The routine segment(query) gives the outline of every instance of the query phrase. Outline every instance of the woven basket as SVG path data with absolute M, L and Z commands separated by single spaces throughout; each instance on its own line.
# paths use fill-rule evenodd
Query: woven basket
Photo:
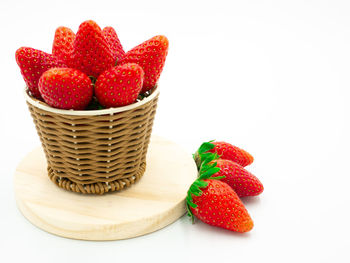
M 26 99 L 45 153 L 48 166 L 48 176 L 56 185 L 70 191 L 86 194 L 102 194 L 113 191 L 117 191 L 127 187 L 139 180 L 144 173 L 146 166 L 146 155 L 152 129 L 160 89 L 155 88 L 150 95 L 135 103 L 124 107 L 99 110 L 79 111 L 55 109 L 25 93 Z

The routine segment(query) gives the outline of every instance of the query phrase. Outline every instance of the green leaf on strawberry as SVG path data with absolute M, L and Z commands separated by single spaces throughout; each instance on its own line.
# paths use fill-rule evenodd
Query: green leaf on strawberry
M 212 143 L 213 141 L 212 139 L 211 141 L 202 143 L 202 144 L 197 151 L 193 155 L 193 157 L 199 170 L 203 162 L 204 163 L 208 163 L 214 160 L 220 158 L 218 157 L 220 156 L 215 153 L 207 152 L 209 151 L 213 149 L 214 149 L 215 145 Z
M 100 104 L 95 96 L 94 96 L 89 104 L 86 109 L 87 110 L 97 110 L 104 109 L 104 107 Z

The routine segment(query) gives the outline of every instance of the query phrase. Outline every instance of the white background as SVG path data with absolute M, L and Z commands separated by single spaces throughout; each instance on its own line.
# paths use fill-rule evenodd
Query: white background
M 0 5 L 0 25 L 1 119 L 0 244 L 1 262 L 20 262 L 26 260 L 40 262 L 129 262 L 148 259 L 157 262 L 187 262 L 191 261 L 207 262 L 349 262 L 350 224 L 349 208 L 350 200 L 349 80 L 350 64 L 350 1 L 342 1 L 280 1 L 145 1 L 13 1 L 1 0 Z M 51 235 L 31 225 L 16 208 L 13 190 L 13 175 L 18 162 L 29 152 L 40 144 L 22 94 L 24 84 L 15 61 L 15 49 L 27 45 L 50 53 L 55 28 L 62 25 L 70 27 L 76 31 L 80 23 L 91 18 L 102 27 L 109 25 L 115 28 L 126 51 L 156 34 L 165 34 L 170 40 L 169 54 L 160 80 L 161 94 L 154 129 L 155 134 L 169 138 L 193 152 L 202 141 L 213 139 L 228 141 L 247 150 L 254 155 L 255 161 L 248 169 L 261 179 L 265 187 L 264 193 L 258 198 L 244 199 L 245 204 L 255 223 L 255 227 L 249 234 L 239 234 L 208 226 L 200 222 L 192 226 L 187 217 L 183 217 L 170 226 L 149 235 L 128 240 L 105 242 L 76 241 Z

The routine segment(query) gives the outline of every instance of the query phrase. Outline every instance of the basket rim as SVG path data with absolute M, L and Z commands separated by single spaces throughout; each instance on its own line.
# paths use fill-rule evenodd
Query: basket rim
M 125 106 L 105 109 L 97 110 L 70 110 L 58 109 L 51 107 L 45 103 L 41 101 L 35 99 L 28 94 L 27 89 L 26 87 L 24 90 L 24 95 L 27 102 L 36 107 L 46 111 L 58 114 L 68 115 L 81 116 L 94 116 L 112 114 L 126 111 L 131 110 L 138 107 L 143 105 L 152 100 L 159 94 L 159 87 L 158 84 L 151 94 L 147 97 L 138 102 Z

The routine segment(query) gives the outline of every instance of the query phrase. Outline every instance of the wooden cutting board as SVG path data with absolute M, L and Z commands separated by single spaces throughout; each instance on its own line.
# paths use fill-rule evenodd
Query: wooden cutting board
M 15 173 L 14 188 L 18 207 L 24 216 L 33 224 L 46 231 L 63 237 L 86 240 L 114 240 L 130 238 L 150 233 L 171 224 L 185 213 L 185 204 L 184 200 L 189 187 L 196 177 L 197 170 L 191 155 L 176 144 L 166 139 L 154 136 L 151 140 L 148 151 L 146 172 L 139 182 L 124 190 L 100 196 L 85 195 L 69 192 L 56 186 L 47 176 L 45 156 L 41 148 L 37 148 L 26 156 L 19 165 Z

